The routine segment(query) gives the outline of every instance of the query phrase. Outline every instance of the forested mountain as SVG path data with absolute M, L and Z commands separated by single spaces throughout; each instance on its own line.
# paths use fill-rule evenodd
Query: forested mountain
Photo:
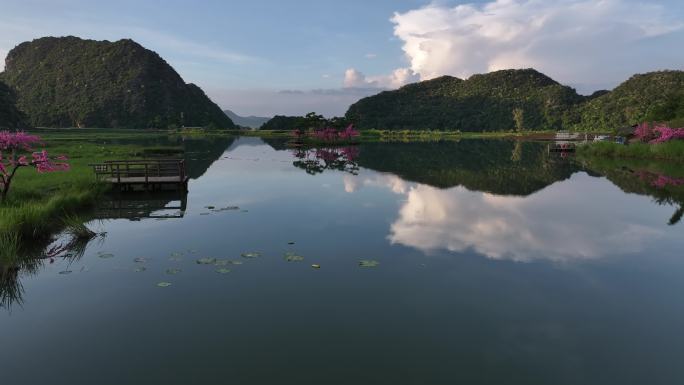
M 559 129 L 575 119 L 573 114 L 579 104 L 584 102 L 585 98 L 577 94 L 574 89 L 562 85 L 535 70 L 534 69 L 497 71 L 481 75 L 475 75 L 466 80 L 446 76 L 405 86 L 395 91 L 387 91 L 361 100 L 350 107 L 346 115 L 347 119 L 357 124 L 361 128 L 394 129 L 427 129 L 473 131 L 495 131 L 519 128 L 530 130 L 547 129 Z M 519 123 L 513 118 L 518 115 Z
M 257 128 L 261 127 L 264 123 L 268 122 L 271 118 L 266 117 L 250 116 L 241 116 L 237 114 L 230 110 L 224 110 L 224 113 L 237 125 L 245 127 L 253 128 Z
M 684 71 L 665 71 L 636 75 L 612 91 L 599 91 L 590 96 L 580 96 L 574 89 L 562 85 L 543 74 L 531 69 L 498 71 L 475 76 L 465 80 L 447 76 L 408 85 L 394 91 L 387 91 L 361 100 L 349 108 L 346 118 L 362 129 L 388 129 L 484 131 L 561 129 L 590 130 L 611 130 L 645 121 L 684 121 Z
M 306 118 L 301 116 L 289 116 L 277 115 L 272 118 L 263 124 L 260 128 L 262 130 L 286 130 L 305 129 Z
M 29 123 L 35 126 L 62 127 L 90 127 L 161 128 L 187 126 L 199 126 L 217 128 L 234 128 L 233 122 L 195 84 L 186 84 L 176 71 L 157 54 L 128 39 L 114 42 L 87 40 L 71 37 L 47 37 L 23 43 L 11 50 L 6 58 L 5 71 L 0 78 L 16 91 L 18 98 L 18 106 L 28 117 Z
M 635 75 L 612 91 L 600 96 L 588 102 L 581 107 L 581 119 L 575 127 L 579 129 L 594 128 L 609 130 L 646 121 L 668 121 L 677 126 L 684 125 L 684 71 L 660 71 Z
M 2 82 L 0 80 L 0 129 L 7 128 L 19 128 L 25 125 L 25 116 L 16 108 L 16 96 L 12 89 Z

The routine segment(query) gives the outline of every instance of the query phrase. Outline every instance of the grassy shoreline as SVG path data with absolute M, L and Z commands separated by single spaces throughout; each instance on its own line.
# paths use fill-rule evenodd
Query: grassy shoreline
M 19 170 L 9 193 L 7 201 L 0 205 L 0 248 L 19 242 L 47 239 L 64 228 L 66 218 L 84 213 L 96 204 L 98 198 L 110 188 L 106 185 L 97 182 L 89 164 L 120 158 L 130 159 L 143 157 L 151 153 L 155 154 L 165 151 L 165 147 L 118 143 L 119 139 L 141 139 L 168 136 L 168 131 L 158 132 L 119 130 L 29 130 L 34 134 L 40 135 L 45 143 L 44 148 L 54 155 L 64 154 L 68 156 L 71 169 L 65 172 L 60 172 L 40 174 L 29 168 L 23 168 Z
M 638 159 L 668 161 L 672 161 L 680 163 L 684 163 L 684 141 L 672 141 L 658 144 L 634 143 L 628 145 L 624 145 L 608 142 L 596 142 L 578 146 L 577 151 L 578 155 L 583 156 L 587 156 L 611 158 Z

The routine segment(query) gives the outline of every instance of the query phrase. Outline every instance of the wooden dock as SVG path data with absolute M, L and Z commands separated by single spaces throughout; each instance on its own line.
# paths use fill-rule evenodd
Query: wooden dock
M 188 177 L 186 173 L 184 159 L 155 159 L 153 160 L 123 160 L 109 161 L 99 164 L 91 164 L 95 174 L 98 179 L 114 185 L 120 190 L 125 190 L 132 191 L 139 187 L 146 191 L 161 190 L 165 187 L 169 186 L 181 190 L 187 190 Z

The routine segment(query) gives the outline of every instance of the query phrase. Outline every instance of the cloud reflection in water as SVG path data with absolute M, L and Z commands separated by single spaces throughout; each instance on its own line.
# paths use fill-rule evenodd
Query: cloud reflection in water
M 606 180 L 579 173 L 569 180 L 557 183 L 526 197 L 496 195 L 468 190 L 460 186 L 448 189 L 440 189 L 421 184 L 409 183 L 394 175 L 386 174 L 345 177 L 345 191 L 354 192 L 361 186 L 385 186 L 395 193 L 405 195 L 406 199 L 401 205 L 397 218 L 391 225 L 388 238 L 391 243 L 413 247 L 427 253 L 443 250 L 458 252 L 473 250 L 489 258 L 525 262 L 536 260 L 550 260 L 560 262 L 598 258 L 643 251 L 646 246 L 666 236 L 660 220 L 652 215 L 644 215 L 642 209 L 657 210 L 647 197 L 625 194 Z

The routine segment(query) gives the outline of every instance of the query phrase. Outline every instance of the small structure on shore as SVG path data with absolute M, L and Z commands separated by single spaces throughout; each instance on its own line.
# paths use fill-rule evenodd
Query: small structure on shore
M 117 187 L 119 191 L 135 191 L 141 189 L 147 191 L 162 190 L 168 187 L 186 191 L 189 178 L 186 172 L 184 159 L 158 159 L 156 160 L 122 160 L 106 161 L 100 164 L 91 164 L 95 174 L 98 179 L 111 184 Z

